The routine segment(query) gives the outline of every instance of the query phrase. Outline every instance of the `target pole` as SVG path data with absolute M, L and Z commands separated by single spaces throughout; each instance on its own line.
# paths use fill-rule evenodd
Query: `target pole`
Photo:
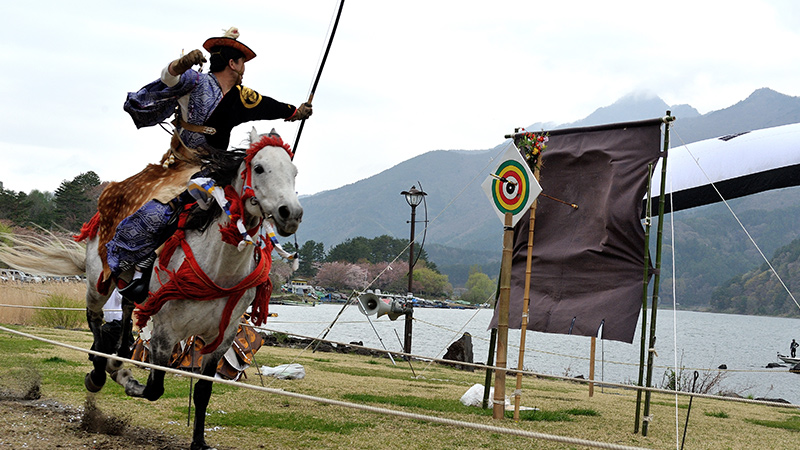
M 512 213 L 506 212 L 504 216 L 504 232 L 500 282 L 500 290 L 497 308 L 497 342 L 496 365 L 493 404 L 493 420 L 504 419 L 505 407 L 505 387 L 508 339 L 508 329 L 512 256 L 513 238 Z
M 518 370 L 516 376 L 516 387 L 514 395 L 514 419 L 517 423 L 520 419 L 519 415 L 521 398 L 522 376 L 526 337 L 530 297 L 530 292 L 532 265 L 532 249 L 533 245 L 536 211 L 538 203 L 538 198 L 531 203 L 530 211 L 529 228 L 527 246 L 526 268 L 523 298 L 523 307 L 521 319 L 519 352 L 518 361 Z M 534 171 L 534 177 L 538 183 L 540 176 L 540 168 L 537 166 Z

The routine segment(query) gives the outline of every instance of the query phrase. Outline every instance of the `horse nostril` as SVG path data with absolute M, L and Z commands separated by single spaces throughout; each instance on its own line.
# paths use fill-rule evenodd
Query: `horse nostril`
M 281 219 L 286 220 L 289 218 L 291 213 L 290 210 L 287 206 L 280 206 L 278 209 L 278 213 L 281 218 Z

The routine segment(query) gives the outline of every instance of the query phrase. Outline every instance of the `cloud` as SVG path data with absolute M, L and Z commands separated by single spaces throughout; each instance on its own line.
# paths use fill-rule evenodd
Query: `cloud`
M 487 149 L 495 146 L 514 128 L 536 122 L 571 122 L 634 91 L 651 92 L 670 104 L 689 103 L 703 113 L 735 104 L 760 87 L 769 87 L 788 95 L 799 95 L 800 55 L 786 50 L 800 47 L 796 7 L 788 0 L 714 2 L 707 0 L 677 0 L 667 5 L 629 0 L 610 3 L 579 1 L 542 3 L 500 0 L 489 3 L 409 1 L 400 3 L 348 0 L 314 100 L 315 114 L 306 124 L 298 150 L 298 190 L 306 195 L 361 180 L 424 152 L 439 149 Z M 187 4 L 146 1 L 131 3 L 88 1 L 80 9 L 63 1 L 6 4 L 0 24 L 5 60 L 14 64 L 2 73 L 0 119 L 5 126 L 0 141 L 3 161 L 0 177 L 7 189 L 28 191 L 41 186 L 53 188 L 87 170 L 95 170 L 103 180 L 120 180 L 161 157 L 170 137 L 158 128 L 137 130 L 121 108 L 126 94 L 157 78 L 162 68 L 171 60 L 232 25 L 239 26 L 243 40 L 259 55 L 248 64 L 244 84 L 267 96 L 299 105 L 309 94 L 337 3 L 332 0 L 281 3 L 245 1 L 221 10 L 218 3 L 202 0 Z M 294 142 L 298 124 L 273 121 L 254 123 L 260 131 L 275 127 L 286 141 Z M 238 143 L 253 124 L 236 128 L 230 142 Z M 48 168 L 20 177 L 19 170 L 37 170 L 26 158 Z

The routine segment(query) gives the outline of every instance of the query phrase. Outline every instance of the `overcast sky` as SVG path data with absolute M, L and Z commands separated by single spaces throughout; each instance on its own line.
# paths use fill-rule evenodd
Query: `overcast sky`
M 298 192 L 305 196 L 358 181 L 420 154 L 439 149 L 489 149 L 515 128 L 540 121 L 561 123 L 577 120 L 629 93 L 650 92 L 670 104 L 689 103 L 703 113 L 734 105 L 761 86 L 792 96 L 800 96 L 800 4 L 796 0 L 652 1 L 400 1 L 348 0 L 314 102 L 314 115 L 306 124 L 297 150 Z M 240 29 L 240 39 L 259 55 L 247 64 L 243 84 L 278 100 L 298 105 L 308 96 L 338 2 L 334 1 L 93 1 L 33 0 L 5 3 L 0 18 L 3 69 L 0 73 L 0 179 L 6 189 L 54 191 L 61 183 L 91 169 L 105 181 L 120 181 L 159 159 L 169 145 L 169 135 L 158 127 L 137 130 L 121 107 L 126 95 L 157 78 L 165 64 L 233 25 Z M 278 121 L 252 123 L 261 133 L 273 128 L 292 144 L 299 124 Z M 230 142 L 240 143 L 251 124 L 235 128 Z

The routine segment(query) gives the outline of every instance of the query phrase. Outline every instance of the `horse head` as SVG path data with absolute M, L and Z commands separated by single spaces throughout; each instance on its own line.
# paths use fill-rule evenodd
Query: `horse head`
M 254 127 L 250 133 L 250 143 L 245 160 L 240 168 L 238 180 L 243 184 L 246 200 L 244 206 L 249 215 L 272 221 L 278 233 L 282 236 L 288 236 L 296 232 L 302 219 L 303 210 L 298 200 L 295 185 L 297 169 L 292 160 L 292 153 L 289 145 L 284 143 L 274 129 L 270 133 L 258 135 Z

